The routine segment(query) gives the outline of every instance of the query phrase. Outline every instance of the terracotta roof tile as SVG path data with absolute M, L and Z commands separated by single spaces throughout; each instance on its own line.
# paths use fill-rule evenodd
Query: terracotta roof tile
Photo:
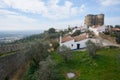
M 78 36 L 72 37 L 70 36 L 66 36 L 62 38 L 62 43 L 72 40 L 76 41 L 75 42 L 83 40 L 88 38 L 86 33 L 82 34 Z
M 86 33 L 82 34 L 78 36 L 75 36 L 74 38 L 75 42 L 83 40 L 88 38 Z
M 120 31 L 120 28 L 113 28 L 110 30 L 115 31 Z
M 70 36 L 66 36 L 62 38 L 62 43 L 68 41 L 69 41 L 74 39 Z

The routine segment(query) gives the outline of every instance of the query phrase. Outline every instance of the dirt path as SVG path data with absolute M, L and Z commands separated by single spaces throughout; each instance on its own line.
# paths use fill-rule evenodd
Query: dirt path
M 24 65 L 15 73 L 15 74 L 11 80 L 20 80 L 21 77 L 28 67 L 29 65 L 29 63 L 28 63 Z
M 105 46 L 113 46 L 120 47 L 120 45 L 114 43 L 106 39 L 104 39 L 99 36 L 100 37 L 97 36 L 96 38 L 102 41 L 104 47 Z

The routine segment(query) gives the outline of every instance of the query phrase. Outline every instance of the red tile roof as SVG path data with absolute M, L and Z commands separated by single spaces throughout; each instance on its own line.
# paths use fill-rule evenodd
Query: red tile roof
M 100 25 L 96 26 L 93 26 L 93 28 L 100 28 L 104 26 L 98 26 Z
M 74 39 L 70 36 L 66 36 L 64 37 L 63 37 L 61 42 L 63 43 L 64 42 L 69 41 Z
M 113 28 L 110 30 L 115 31 L 120 31 L 120 28 Z
M 83 40 L 88 38 L 86 33 L 79 35 L 74 37 L 68 36 L 63 37 L 61 42 L 63 43 L 71 40 L 74 40 L 75 42 Z
M 75 42 L 83 40 L 88 38 L 86 33 L 82 34 L 78 36 L 75 36 L 74 38 Z

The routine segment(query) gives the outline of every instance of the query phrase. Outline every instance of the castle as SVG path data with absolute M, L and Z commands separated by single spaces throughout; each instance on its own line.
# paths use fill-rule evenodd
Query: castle
M 104 25 L 104 14 L 99 14 L 95 15 L 91 14 L 87 14 L 89 15 L 85 16 L 85 20 L 84 23 L 87 27 L 92 26 L 100 26 Z

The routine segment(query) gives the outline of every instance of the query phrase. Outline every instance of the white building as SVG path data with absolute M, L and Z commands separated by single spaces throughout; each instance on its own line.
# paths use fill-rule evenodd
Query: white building
M 95 34 L 95 35 L 99 36 L 100 31 L 101 32 L 105 32 L 105 26 L 98 26 L 96 27 L 92 26 L 94 27 L 89 27 L 89 30 L 94 32 Z
M 88 40 L 88 36 L 85 32 L 84 34 L 82 34 L 78 36 L 72 37 L 70 36 L 60 37 L 60 46 L 63 46 L 64 45 L 73 50 L 85 48 L 86 47 L 86 43 Z

